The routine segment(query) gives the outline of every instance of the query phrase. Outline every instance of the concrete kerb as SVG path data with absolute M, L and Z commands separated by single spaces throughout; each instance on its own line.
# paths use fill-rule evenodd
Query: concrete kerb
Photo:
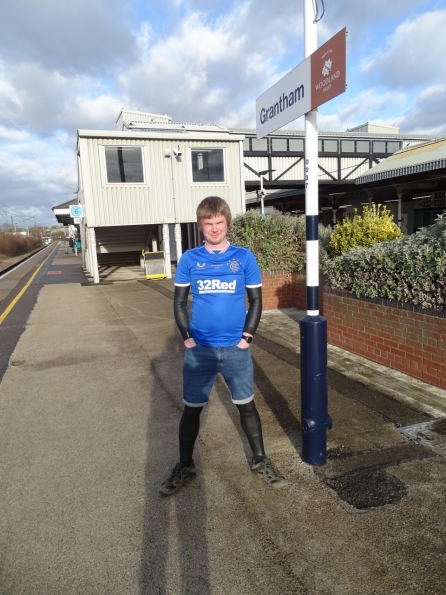
M 425 413 L 434 417 L 446 417 L 446 390 L 427 384 L 400 372 L 373 362 L 357 355 L 329 344 L 328 349 L 328 367 L 379 392 L 389 396 Z M 298 353 L 300 352 L 300 334 L 298 321 L 304 316 L 306 312 L 293 308 L 263 311 L 259 331 L 268 336 L 276 342 Z

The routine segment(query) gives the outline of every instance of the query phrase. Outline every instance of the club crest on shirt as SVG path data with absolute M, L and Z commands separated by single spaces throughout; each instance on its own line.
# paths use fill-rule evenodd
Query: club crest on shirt
M 197 262 L 196 264 L 197 268 L 202 269 L 204 269 L 206 264 L 207 263 L 201 263 Z
M 228 260 L 228 265 L 232 272 L 234 272 L 234 273 L 240 270 L 240 261 L 235 260 L 237 259 L 233 259 L 229 261 Z

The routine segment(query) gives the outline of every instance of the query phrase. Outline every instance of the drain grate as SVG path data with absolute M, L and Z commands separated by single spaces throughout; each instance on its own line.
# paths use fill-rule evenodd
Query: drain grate
M 437 454 L 442 456 L 446 456 L 446 418 L 420 423 L 404 427 L 398 428 L 401 433 L 410 439 L 419 442 L 424 446 L 432 450 Z

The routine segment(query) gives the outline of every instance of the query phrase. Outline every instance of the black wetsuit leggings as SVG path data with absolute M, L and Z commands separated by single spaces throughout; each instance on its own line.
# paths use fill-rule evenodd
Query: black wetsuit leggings
M 193 451 L 195 442 L 198 435 L 200 424 L 200 415 L 203 407 L 191 407 L 186 404 L 180 422 L 179 435 L 180 457 L 180 461 L 189 465 L 193 457 Z M 240 415 L 241 425 L 246 435 L 256 462 L 263 460 L 265 456 L 261 423 L 259 415 L 255 405 L 254 400 L 246 404 L 237 405 Z

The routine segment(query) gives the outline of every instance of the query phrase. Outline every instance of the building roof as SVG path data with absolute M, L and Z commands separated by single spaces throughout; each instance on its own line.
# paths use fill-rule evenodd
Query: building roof
M 417 134 L 403 134 L 396 132 L 380 132 L 348 131 L 344 132 L 334 131 L 324 131 L 318 130 L 319 137 L 324 137 L 348 139 L 370 139 L 374 140 L 381 139 L 392 139 L 421 142 L 432 140 L 432 136 Z M 305 130 L 288 130 L 280 129 L 267 135 L 267 137 L 294 137 L 305 138 Z M 231 132 L 252 136 L 256 136 L 257 132 L 256 129 L 231 128 Z
M 68 201 L 57 206 L 52 207 L 52 210 L 58 222 L 66 225 L 73 224 L 73 219 L 70 213 L 70 206 L 73 205 L 80 204 L 77 197 Z
M 132 140 L 136 139 L 143 140 L 168 139 L 188 140 L 213 141 L 240 141 L 244 138 L 241 134 L 237 134 L 230 130 L 219 126 L 208 126 L 177 124 L 159 124 L 139 125 L 126 131 L 110 130 L 78 130 L 78 138 L 94 138 L 109 139 Z
M 378 134 L 382 133 L 399 134 L 399 126 L 391 126 L 374 123 L 370 122 L 366 122 L 366 123 L 347 129 L 347 132 L 361 132 L 378 133 Z
M 76 198 L 77 199 L 72 199 L 66 202 L 56 206 L 52 207 L 52 209 L 53 211 L 58 210 L 67 210 L 69 213 L 69 208 L 71 205 L 75 205 L 78 204 L 78 199 Z
M 269 199 L 280 199 L 292 197 L 305 192 L 301 190 L 295 189 L 264 189 L 265 194 L 264 199 L 265 204 Z M 245 195 L 246 204 L 255 204 L 260 202 L 258 195 L 258 191 L 256 190 L 254 191 L 246 192 Z
M 360 184 L 383 181 L 392 178 L 397 178 L 413 174 L 417 174 L 446 168 L 446 137 L 443 138 L 405 148 L 395 153 L 375 166 L 364 175 L 357 178 L 355 183 Z

